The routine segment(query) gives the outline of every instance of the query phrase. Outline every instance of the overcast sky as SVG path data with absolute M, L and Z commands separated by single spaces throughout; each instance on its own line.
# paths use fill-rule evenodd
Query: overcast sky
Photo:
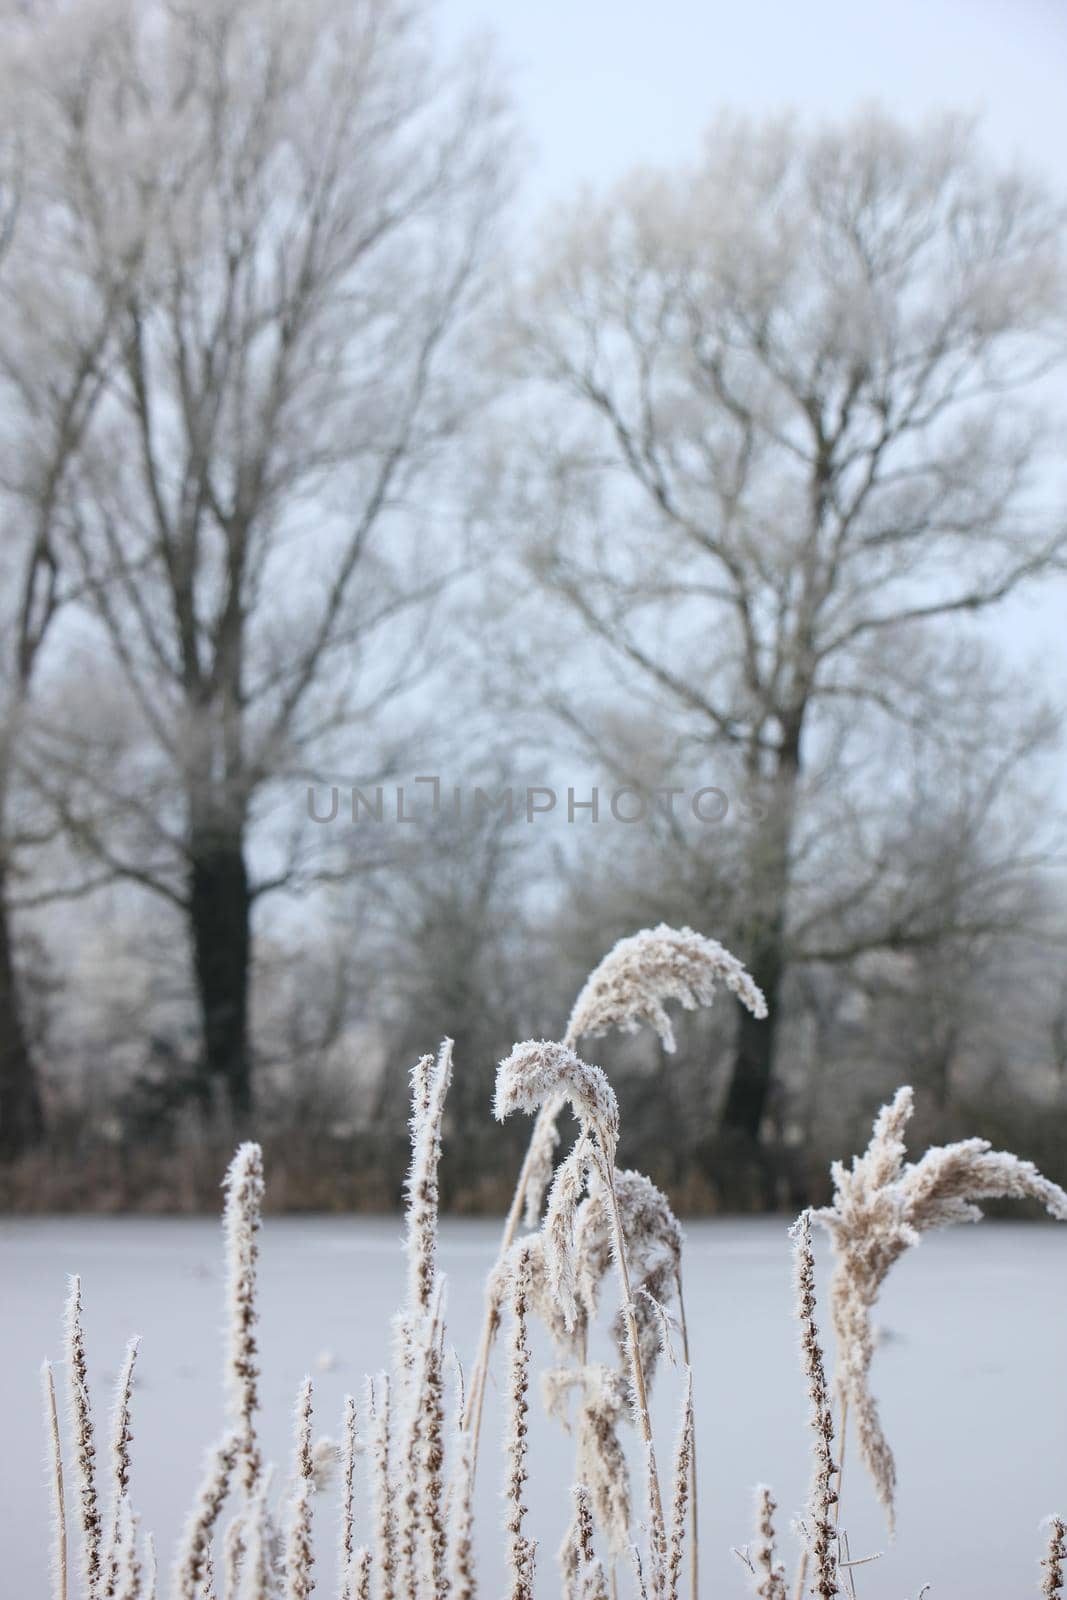
M 589 183 L 599 187 L 637 164 L 682 162 L 698 154 L 704 131 L 718 109 L 773 113 L 789 106 L 814 117 L 836 117 L 871 99 L 909 120 L 947 109 L 978 113 L 991 154 L 1037 168 L 1067 198 L 1067 0 L 607 0 L 441 0 L 445 32 L 453 42 L 473 31 L 491 30 L 512 75 L 512 89 L 531 152 L 524 199 L 535 211 Z M 1037 665 L 1055 696 L 1067 699 L 1067 584 L 1047 584 L 999 615 L 994 632 L 1017 664 Z M 1067 439 L 1059 482 L 1067 495 Z
M 1018 154 L 1067 185 L 1067 0 L 528 0 L 443 0 L 445 25 L 454 37 L 473 29 L 492 29 L 514 74 L 514 91 L 534 148 L 533 182 L 539 198 L 568 192 L 578 180 L 601 181 L 638 162 L 678 160 L 694 154 L 711 115 L 720 105 L 769 112 L 789 104 L 817 115 L 836 115 L 872 97 L 907 117 L 947 108 L 981 111 L 990 145 L 1007 156 Z

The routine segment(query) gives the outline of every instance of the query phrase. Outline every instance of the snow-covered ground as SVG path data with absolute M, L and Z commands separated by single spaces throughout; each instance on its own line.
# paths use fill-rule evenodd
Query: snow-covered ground
M 993 1600 L 1036 1593 L 1042 1517 L 1067 1508 L 1067 1232 L 1049 1226 L 990 1222 L 931 1238 L 894 1268 L 881 1309 L 886 1339 L 876 1359 L 876 1383 L 900 1475 L 899 1534 L 885 1558 L 856 1572 L 859 1600 L 906 1600 L 930 1582 L 932 1600 Z M 133 1498 L 168 1555 L 196 1482 L 203 1450 L 220 1432 L 221 1251 L 218 1227 L 201 1220 L 49 1219 L 0 1222 L 0 1588 L 10 1600 L 45 1600 L 47 1593 L 47 1495 L 37 1373 L 42 1357 L 60 1355 L 59 1327 L 67 1272 L 82 1274 L 90 1369 L 101 1426 L 124 1340 L 134 1331 L 143 1337 L 135 1402 Z M 808 1474 L 805 1402 L 791 1317 L 790 1258 L 785 1226 L 778 1220 L 742 1220 L 689 1225 L 686 1274 L 699 1420 L 703 1595 L 744 1595 L 745 1573 L 731 1549 L 749 1539 L 751 1487 L 764 1479 L 777 1491 L 784 1548 L 793 1563 L 788 1517 L 801 1506 Z M 337 1434 L 343 1395 L 385 1360 L 390 1316 L 402 1290 L 398 1219 L 267 1219 L 261 1273 L 264 1443 L 274 1459 L 287 1460 L 291 1407 L 303 1373 L 315 1375 L 318 1430 Z M 498 1234 L 492 1223 L 454 1221 L 443 1228 L 442 1261 L 448 1277 L 451 1338 L 466 1361 L 474 1348 L 484 1273 Z M 563 1436 L 538 1415 L 532 1442 L 532 1530 L 541 1539 L 542 1594 L 553 1594 L 551 1563 L 563 1523 L 571 1453 Z M 497 1415 L 491 1412 L 480 1477 L 484 1594 L 500 1594 Z M 843 1508 L 854 1557 L 887 1548 L 883 1528 L 850 1443 Z M 664 1368 L 657 1380 L 661 1454 L 668 1458 L 677 1397 L 676 1375 Z

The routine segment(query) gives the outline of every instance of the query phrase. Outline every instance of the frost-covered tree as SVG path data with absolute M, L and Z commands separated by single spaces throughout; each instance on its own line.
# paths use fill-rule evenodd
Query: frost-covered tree
M 740 1011 L 724 1126 L 755 1138 L 767 1105 L 785 970 L 807 948 L 823 959 L 933 937 L 935 917 L 914 928 L 894 897 L 889 914 L 856 927 L 856 905 L 877 906 L 880 874 L 843 885 L 838 914 L 796 931 L 800 825 L 814 776 L 831 791 L 842 741 L 866 740 L 867 753 L 906 727 L 933 741 L 955 721 L 953 682 L 967 690 L 966 656 L 951 622 L 990 611 L 1026 583 L 1063 564 L 1067 531 L 1041 449 L 1050 436 L 1050 376 L 1064 356 L 1066 325 L 1063 213 L 1036 181 L 987 164 L 970 125 L 949 118 L 914 130 L 867 112 L 838 127 L 812 132 L 789 120 L 719 123 L 692 169 L 637 173 L 599 203 L 588 198 L 560 220 L 518 296 L 513 339 L 531 386 L 536 455 L 522 456 L 518 499 L 529 520 L 528 559 L 545 586 L 564 601 L 620 680 L 697 749 L 727 763 L 763 815 L 747 832 L 740 952 L 769 1000 L 767 1023 Z M 583 700 L 559 696 L 570 729 L 583 727 Z M 825 833 L 816 859 L 833 864 Z
M 45 647 L 71 586 L 63 564 L 65 534 L 71 526 L 71 491 L 76 464 L 114 363 L 118 303 L 133 261 L 117 257 L 109 274 L 99 273 L 89 221 L 77 206 L 57 207 L 54 190 L 66 163 L 61 139 L 50 121 L 33 121 L 22 93 L 21 63 L 34 35 L 11 18 L 0 49 L 0 296 L 0 1155 L 15 1155 L 40 1136 L 44 1124 L 41 1091 L 20 999 L 13 926 L 15 901 L 33 897 L 24 881 L 30 851 L 48 841 L 53 827 L 27 801 L 20 765 L 22 745 Z
M 426 605 L 463 561 L 440 507 L 432 530 L 420 494 L 472 403 L 471 317 L 484 283 L 484 248 L 499 210 L 505 127 L 486 58 L 445 70 L 433 58 L 429 14 L 394 0 L 190 0 L 181 4 L 81 0 L 49 7 L 6 58 L 0 101 L 16 93 L 28 127 L 47 136 L 50 196 L 42 227 L 17 229 L 10 261 L 70 318 L 83 303 L 48 271 L 52 238 L 81 232 L 93 299 L 113 305 L 118 358 L 80 446 L 63 552 L 91 623 L 90 646 L 125 698 L 123 739 L 105 739 L 84 699 L 37 737 L 36 785 L 83 857 L 89 878 L 127 877 L 178 908 L 187 922 L 202 1020 L 205 1081 L 222 1085 L 239 1115 L 251 1104 L 248 986 L 253 907 L 266 891 L 290 886 L 303 870 L 301 774 L 408 687 L 425 662 Z M 285 824 L 253 864 L 249 839 L 280 776 L 292 778 Z M 32 170 L 38 141 L 28 135 L 23 154 Z

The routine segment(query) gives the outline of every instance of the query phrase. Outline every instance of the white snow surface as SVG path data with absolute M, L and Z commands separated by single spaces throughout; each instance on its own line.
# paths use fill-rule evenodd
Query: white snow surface
M 905 1600 L 929 1582 L 932 1600 L 991 1600 L 1037 1592 L 1043 1517 L 1067 1507 L 1067 1228 L 990 1221 L 929 1238 L 893 1269 L 879 1312 L 886 1339 L 876 1357 L 874 1383 L 899 1470 L 898 1536 L 891 1548 L 851 1439 L 845 1473 L 844 1516 L 854 1558 L 887 1549 L 886 1557 L 855 1572 L 859 1600 Z M 48 1498 L 38 1372 L 43 1357 L 61 1357 L 60 1328 L 67 1273 L 80 1272 L 101 1463 L 105 1457 L 109 1395 L 128 1335 L 142 1335 L 133 1412 L 133 1500 L 145 1526 L 154 1530 L 166 1570 L 208 1446 L 221 1433 L 222 1240 L 219 1225 L 203 1220 L 49 1218 L 0 1221 L 0 1588 L 12 1600 L 48 1600 Z M 790 1249 L 783 1219 L 692 1222 L 686 1228 L 685 1276 L 694 1361 L 702 1532 L 702 1596 L 742 1596 L 750 1589 L 732 1547 L 749 1541 L 753 1485 L 766 1480 L 778 1497 L 780 1543 L 792 1570 L 796 1547 L 789 1519 L 803 1507 L 809 1471 L 806 1407 L 791 1310 Z M 305 1371 L 315 1381 L 315 1434 L 339 1435 L 343 1396 L 387 1360 L 390 1319 L 404 1289 L 400 1218 L 267 1218 L 261 1240 L 262 1439 L 269 1457 L 288 1467 L 293 1402 Z M 565 1435 L 545 1419 L 535 1395 L 531 1444 L 530 1527 L 539 1541 L 539 1595 L 556 1595 L 554 1556 L 564 1523 L 572 1453 Z M 441 1264 L 447 1276 L 450 1338 L 467 1367 L 476 1344 L 484 1273 L 494 1254 L 499 1224 L 449 1219 L 442 1227 Z M 478 1476 L 482 1593 L 502 1593 L 499 1414 L 491 1391 Z M 661 1465 L 670 1463 L 680 1375 L 663 1365 L 654 1399 Z M 334 1489 L 317 1498 L 319 1594 L 334 1593 Z M 820 1314 L 824 1313 L 830 1261 L 819 1241 Z

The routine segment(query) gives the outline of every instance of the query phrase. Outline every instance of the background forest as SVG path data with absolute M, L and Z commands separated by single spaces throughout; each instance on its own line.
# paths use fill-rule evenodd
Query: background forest
M 497 52 L 485 43 L 448 48 L 427 11 L 392 0 L 84 0 L 24 5 L 5 0 L 0 66 L 0 1201 L 9 1208 L 210 1208 L 235 1138 L 264 1144 L 275 1207 L 395 1207 L 407 1164 L 408 1069 L 446 1033 L 456 1041 L 440 1183 L 445 1206 L 491 1211 L 510 1197 L 522 1133 L 490 1124 L 494 1067 L 518 1038 L 558 1037 L 584 975 L 619 937 L 662 921 L 715 935 L 743 960 L 769 1001 L 764 1024 L 730 1001 L 680 1020 L 674 1055 L 650 1034 L 609 1043 L 629 1164 L 648 1172 L 684 1212 L 791 1207 L 826 1198 L 826 1158 L 863 1145 L 873 1112 L 902 1080 L 915 1084 L 920 1143 L 980 1133 L 1067 1180 L 1067 903 L 1064 888 L 1063 684 L 1026 651 L 1029 617 L 1065 594 L 1064 377 L 1067 334 L 1064 202 L 1038 177 L 996 156 L 968 117 L 908 122 L 869 106 L 838 122 L 715 114 L 690 163 L 654 166 L 536 213 L 524 190 L 525 138 Z

